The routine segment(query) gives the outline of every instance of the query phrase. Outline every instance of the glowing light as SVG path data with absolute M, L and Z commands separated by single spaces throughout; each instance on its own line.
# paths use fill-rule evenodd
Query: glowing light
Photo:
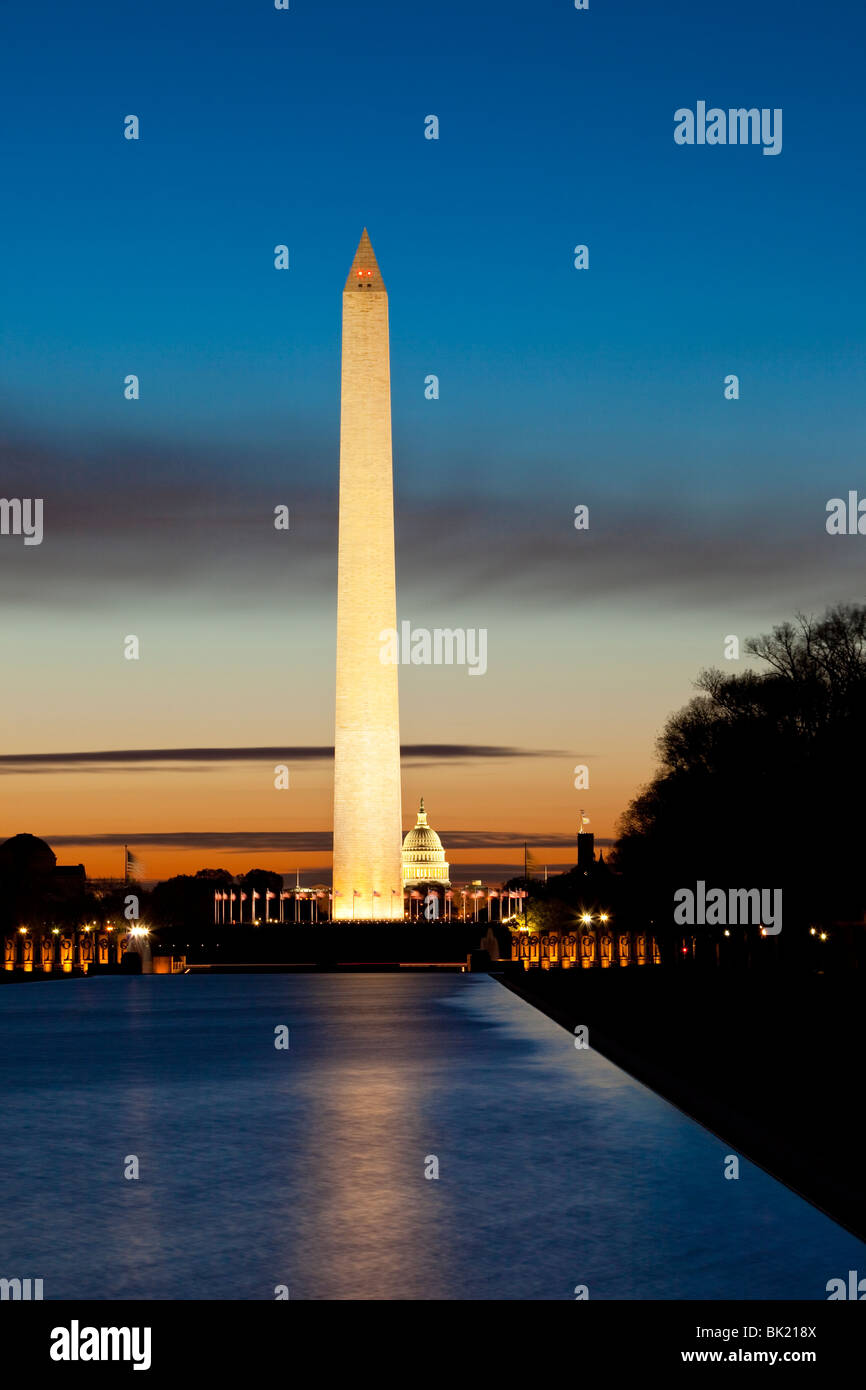
M 811 929 L 810 927 L 810 935 L 814 936 L 818 934 L 816 928 L 812 927 Z
M 730 937 L 730 931 L 726 929 L 725 929 L 724 933 L 723 933 L 725 937 Z
M 581 921 L 585 924 L 591 923 L 591 914 L 587 913 L 581 914 Z
M 601 922 L 606 923 L 609 919 L 609 915 L 605 913 L 601 913 L 600 918 Z
M 148 928 L 141 926 L 133 926 L 130 930 L 130 936 L 143 937 L 148 935 Z
M 26 934 L 28 929 L 24 926 L 23 926 L 19 928 L 20 935 L 21 934 Z
M 827 932 L 822 932 L 819 939 L 822 941 L 826 941 L 828 936 Z

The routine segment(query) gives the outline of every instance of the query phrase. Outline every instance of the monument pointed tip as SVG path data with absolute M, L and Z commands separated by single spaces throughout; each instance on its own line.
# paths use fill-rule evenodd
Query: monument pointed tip
M 383 280 L 367 229 L 364 227 L 353 261 L 344 292 L 360 290 L 384 292 L 385 288 Z

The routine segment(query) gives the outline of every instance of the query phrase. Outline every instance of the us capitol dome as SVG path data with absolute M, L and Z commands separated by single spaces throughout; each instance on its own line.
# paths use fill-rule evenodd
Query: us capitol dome
M 405 836 L 402 849 L 402 882 L 404 887 L 421 882 L 431 882 L 444 885 L 449 885 L 449 865 L 445 858 L 445 852 L 438 834 L 429 826 L 422 796 L 415 826 Z

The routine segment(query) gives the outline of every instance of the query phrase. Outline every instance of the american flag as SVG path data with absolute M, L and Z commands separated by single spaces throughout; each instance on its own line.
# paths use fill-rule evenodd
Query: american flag
M 124 845 L 125 857 L 125 863 L 124 876 L 126 880 L 132 879 L 137 880 L 141 877 L 143 870 L 142 864 L 128 848 Z

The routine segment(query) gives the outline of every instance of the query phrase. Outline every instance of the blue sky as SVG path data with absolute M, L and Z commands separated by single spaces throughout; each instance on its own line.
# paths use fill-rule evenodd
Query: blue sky
M 756 462 L 769 484 L 814 470 L 814 431 L 832 453 L 862 440 L 864 162 L 853 133 L 862 125 L 862 9 L 830 7 L 595 4 L 585 13 L 561 3 L 303 4 L 282 12 L 257 4 L 43 5 L 28 19 L 8 10 L 2 113 L 5 146 L 4 365 L 11 418 L 38 413 L 46 431 L 126 429 L 130 413 L 115 387 L 118 369 L 140 370 L 144 395 L 137 432 L 206 443 L 209 432 L 268 447 L 285 441 L 287 425 L 327 446 L 335 425 L 339 290 L 362 224 L 368 224 L 391 293 L 395 419 L 403 484 L 424 488 L 432 458 L 452 481 L 471 454 L 483 481 L 520 493 L 528 466 L 554 478 L 588 456 L 612 467 L 623 484 L 644 483 L 648 469 L 681 482 L 685 471 L 724 469 L 723 490 L 753 483 Z M 703 100 L 784 109 L 784 151 L 773 159 L 752 148 L 680 148 L 673 143 L 673 110 Z M 741 405 L 725 412 L 717 382 L 733 369 L 742 377 Z M 418 387 L 428 370 L 440 374 L 443 397 L 431 411 Z M 590 246 L 590 272 L 575 272 L 570 252 L 578 241 Z M 141 141 L 122 140 L 122 116 L 140 115 Z M 272 246 L 289 244 L 292 270 L 274 272 Z M 423 140 L 423 116 L 440 115 L 440 141 Z

